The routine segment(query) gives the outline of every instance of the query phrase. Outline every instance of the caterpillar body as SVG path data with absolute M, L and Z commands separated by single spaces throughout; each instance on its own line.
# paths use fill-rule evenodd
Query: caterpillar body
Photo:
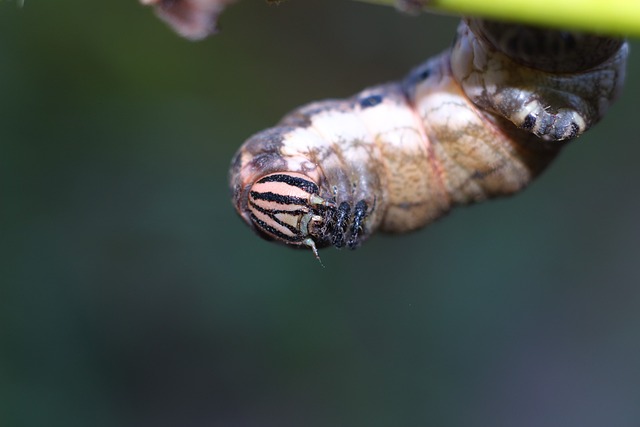
M 317 256 L 317 248 L 328 246 L 356 248 L 375 231 L 406 232 L 420 228 L 446 213 L 450 208 L 518 192 L 547 166 L 567 140 L 577 137 L 598 121 L 621 90 L 628 48 L 623 40 L 472 19 L 462 20 L 453 48 L 415 68 L 404 80 L 369 88 L 348 99 L 314 102 L 291 112 L 275 127 L 258 133 L 245 142 L 232 160 L 230 182 L 235 208 L 248 225 L 265 238 L 298 247 L 310 247 Z

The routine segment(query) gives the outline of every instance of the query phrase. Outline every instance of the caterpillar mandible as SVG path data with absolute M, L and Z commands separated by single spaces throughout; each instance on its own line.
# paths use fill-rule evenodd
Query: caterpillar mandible
M 230 172 L 230 184 L 237 213 L 262 237 L 298 247 L 310 247 L 317 257 L 317 248 L 329 246 L 355 248 L 376 231 L 406 232 L 421 228 L 455 207 L 513 193 L 522 189 L 550 163 L 567 141 L 580 135 L 600 119 L 622 89 L 628 48 L 625 40 L 474 19 L 462 19 L 452 48 L 416 67 L 404 80 L 369 88 L 348 99 L 319 101 L 302 107 L 285 116 L 277 126 L 258 133 L 245 142 L 234 157 Z

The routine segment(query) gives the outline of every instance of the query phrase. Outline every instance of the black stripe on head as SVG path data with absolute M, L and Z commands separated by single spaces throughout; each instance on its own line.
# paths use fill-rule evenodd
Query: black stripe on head
M 287 211 L 285 210 L 270 210 L 264 209 L 255 204 L 250 202 L 251 207 L 257 211 L 267 216 L 276 223 L 286 228 L 293 234 L 298 235 L 300 234 L 300 230 L 296 227 L 286 223 L 277 217 L 278 214 L 282 214 L 289 215 L 294 217 L 296 216 L 305 214 L 306 212 L 302 210 Z M 252 216 L 256 217 L 252 212 Z
M 250 200 L 249 205 L 256 210 L 262 213 L 270 216 L 280 214 L 287 214 L 295 216 L 298 215 L 303 215 L 309 211 L 305 209 L 295 209 L 291 210 L 281 209 L 266 209 L 251 201 Z
M 272 174 L 264 177 L 258 180 L 257 183 L 275 182 L 279 182 L 294 186 L 312 194 L 318 194 L 319 190 L 317 185 L 312 181 L 299 177 L 294 176 L 287 174 Z
M 283 195 L 271 192 L 262 192 L 250 191 L 250 197 L 256 200 L 262 200 L 275 202 L 286 205 L 294 205 L 307 206 L 307 199 L 302 198 L 298 197 L 290 196 Z
M 277 238 L 286 242 L 297 243 L 301 241 L 302 235 L 301 237 L 299 233 L 294 236 L 290 236 L 283 233 L 273 227 L 265 222 L 256 217 L 252 212 L 251 214 L 251 218 L 253 222 L 265 232 Z

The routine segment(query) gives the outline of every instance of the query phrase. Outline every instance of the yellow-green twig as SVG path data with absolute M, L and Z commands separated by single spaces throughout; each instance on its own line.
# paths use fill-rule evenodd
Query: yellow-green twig
M 572 29 L 612 35 L 640 37 L 640 0 L 510 0 L 429 0 L 427 10 L 471 16 L 478 16 L 554 27 L 566 29 Z M 378 4 L 394 5 L 397 0 L 360 0 Z

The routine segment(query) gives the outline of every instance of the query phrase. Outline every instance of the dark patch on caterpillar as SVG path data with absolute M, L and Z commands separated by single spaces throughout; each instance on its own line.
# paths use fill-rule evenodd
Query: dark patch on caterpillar
M 579 131 L 579 125 L 574 122 L 572 122 L 570 126 L 571 130 L 569 136 L 569 138 L 574 138 L 578 135 Z
M 428 67 L 418 73 L 418 76 L 417 74 L 418 81 L 423 81 L 427 79 L 431 74 L 432 70 Z
M 262 153 L 272 153 L 278 151 L 282 144 L 283 139 L 287 132 L 296 128 L 294 127 L 282 127 L 278 128 L 271 128 L 264 131 L 247 141 L 245 147 L 248 153 L 254 155 L 258 155 Z
M 426 63 L 428 64 L 424 64 L 411 71 L 404 79 L 401 83 L 402 87 L 402 91 L 406 98 L 412 98 L 415 90 L 418 85 L 428 79 L 433 73 L 433 65 L 430 60 Z
M 363 109 L 375 106 L 381 103 L 383 99 L 382 95 L 372 95 L 365 98 L 360 101 L 360 105 Z
M 346 100 L 328 100 L 321 102 L 316 102 L 305 105 L 289 113 L 280 121 L 279 126 L 286 127 L 297 127 L 306 128 L 312 125 L 312 117 L 325 111 L 336 112 L 347 112 L 353 110 L 353 103 Z
M 252 170 L 268 172 L 278 170 L 282 170 L 282 168 L 286 166 L 286 161 L 281 157 L 277 151 L 272 152 L 262 153 L 255 156 L 250 162 L 250 166 Z
M 522 129 L 529 130 L 533 129 L 536 123 L 536 118 L 532 115 L 530 114 L 526 116 L 524 121 L 522 125 Z

